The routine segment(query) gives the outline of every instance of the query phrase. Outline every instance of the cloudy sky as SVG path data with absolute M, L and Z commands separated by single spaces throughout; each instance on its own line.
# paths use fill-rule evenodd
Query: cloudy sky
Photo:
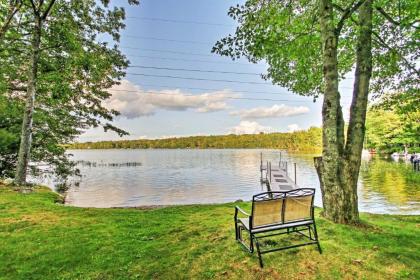
M 142 0 L 139 7 L 126 7 L 127 16 L 126 29 L 122 32 L 121 49 L 131 62 L 131 67 L 127 69 L 127 75 L 120 85 L 110 89 L 111 99 L 106 102 L 106 106 L 120 111 L 122 115 L 115 119 L 114 124 L 128 131 L 131 135 L 121 138 L 111 132 L 104 133 L 100 128 L 87 130 L 80 138 L 80 142 L 88 141 L 171 137 L 169 136 L 209 135 L 235 133 L 281 132 L 298 130 L 321 125 L 321 99 L 314 104 L 311 97 L 303 97 L 296 95 L 284 88 L 274 86 L 260 78 L 259 74 L 265 73 L 265 63 L 253 64 L 244 60 L 232 61 L 228 58 L 219 56 L 210 52 L 213 45 L 219 39 L 235 30 L 235 22 L 227 16 L 228 8 L 244 1 L 224 0 Z M 340 85 L 344 106 L 348 106 L 351 95 L 351 80 L 346 80 Z M 125 1 L 114 1 L 119 5 L 125 6 Z M 348 108 L 343 110 L 347 117 Z

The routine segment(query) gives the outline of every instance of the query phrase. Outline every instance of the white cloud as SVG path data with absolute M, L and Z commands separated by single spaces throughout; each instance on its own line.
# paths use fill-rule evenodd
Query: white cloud
M 267 133 L 275 131 L 272 127 L 264 126 L 261 125 L 256 122 L 248 121 L 241 121 L 239 125 L 231 128 L 229 132 L 233 134 L 257 134 L 261 132 Z
M 106 102 L 106 107 L 114 109 L 120 112 L 122 116 L 129 118 L 134 118 L 144 116 L 153 115 L 157 109 L 161 109 L 177 111 L 184 111 L 188 109 L 194 109 L 198 112 L 203 113 L 219 111 L 224 110 L 229 108 L 226 101 L 229 97 L 236 96 L 228 90 L 217 91 L 193 95 L 185 93 L 178 89 L 172 90 L 165 90 L 150 92 L 145 91 L 141 89 L 127 80 L 123 80 L 120 85 L 113 87 L 109 92 L 113 95 Z
M 304 106 L 296 106 L 296 107 L 284 105 L 285 104 L 277 105 L 277 104 L 270 107 L 257 107 L 255 108 L 236 111 L 229 113 L 232 115 L 237 115 L 244 119 L 272 118 L 277 117 L 285 117 L 304 114 L 309 112 L 309 108 Z
M 301 130 L 298 124 L 291 124 L 287 126 L 288 128 L 288 132 L 292 132 L 296 131 Z

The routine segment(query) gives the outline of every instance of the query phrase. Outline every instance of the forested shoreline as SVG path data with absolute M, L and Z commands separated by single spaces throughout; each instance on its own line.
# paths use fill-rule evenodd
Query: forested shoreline
M 312 127 L 307 130 L 285 133 L 253 134 L 234 135 L 234 134 L 225 135 L 203 136 L 177 137 L 162 139 L 147 139 L 131 140 L 107 141 L 76 143 L 66 146 L 70 149 L 152 149 L 156 148 L 177 149 L 192 149 L 196 148 L 199 149 L 216 148 L 220 149 L 237 148 L 261 148 L 284 149 L 290 151 L 313 152 L 320 152 L 322 144 L 322 128 Z

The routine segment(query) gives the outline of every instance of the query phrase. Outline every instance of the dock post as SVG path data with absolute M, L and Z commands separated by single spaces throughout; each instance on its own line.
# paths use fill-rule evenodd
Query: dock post
M 266 183 L 268 183 L 269 177 L 268 179 L 269 172 L 268 168 L 269 170 L 269 163 L 267 160 L 266 165 Z
M 263 180 L 263 166 L 262 155 L 262 151 L 260 154 L 260 179 L 262 183 Z
M 279 161 L 279 168 L 281 168 L 281 162 L 282 154 L 280 150 L 279 156 L 280 154 Z
M 294 178 L 295 184 L 297 184 L 297 180 L 296 169 L 296 163 L 294 163 Z
M 286 160 L 285 165 L 285 170 L 287 176 L 288 174 L 288 165 Z

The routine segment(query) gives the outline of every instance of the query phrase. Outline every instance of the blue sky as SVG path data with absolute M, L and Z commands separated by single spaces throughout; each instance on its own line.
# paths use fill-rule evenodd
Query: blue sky
M 122 85 L 111 90 L 113 96 L 106 106 L 120 110 L 122 114 L 114 120 L 114 124 L 130 132 L 130 136 L 121 138 L 111 132 L 104 133 L 100 128 L 88 130 L 80 137 L 80 141 L 88 141 L 151 138 L 194 135 L 210 135 L 234 133 L 282 132 L 307 128 L 321 125 L 321 99 L 314 104 L 311 97 L 302 97 L 287 91 L 287 89 L 263 81 L 257 74 L 264 73 L 266 68 L 265 63 L 253 64 L 244 60 L 234 61 L 211 53 L 211 48 L 218 39 L 234 32 L 236 23 L 227 14 L 228 8 L 244 1 L 208 0 L 142 0 L 140 6 L 131 7 L 126 5 L 124 1 L 115 1 L 116 4 L 126 6 L 127 17 L 126 28 L 122 33 L 121 48 L 133 66 L 127 69 L 127 75 Z M 340 85 L 343 98 L 345 118 L 348 114 L 347 108 L 351 95 L 351 80 L 346 80 Z M 154 69 L 153 67 L 163 68 L 194 69 L 205 71 L 252 73 L 240 74 Z M 186 77 L 196 79 L 204 79 L 242 82 L 227 82 L 144 76 L 145 75 Z M 245 100 L 239 98 L 271 99 L 273 100 Z

